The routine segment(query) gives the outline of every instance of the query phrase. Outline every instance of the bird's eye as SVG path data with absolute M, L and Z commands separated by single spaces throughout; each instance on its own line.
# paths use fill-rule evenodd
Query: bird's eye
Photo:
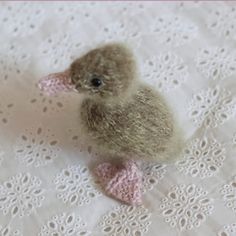
M 100 87 L 102 84 L 102 80 L 97 76 L 93 76 L 91 80 L 91 83 L 93 87 Z

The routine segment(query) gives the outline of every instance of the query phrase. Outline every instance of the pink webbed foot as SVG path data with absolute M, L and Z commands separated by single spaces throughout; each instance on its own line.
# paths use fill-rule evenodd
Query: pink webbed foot
M 136 162 L 132 161 L 127 161 L 120 165 L 114 165 L 108 162 L 98 165 L 95 170 L 95 173 L 98 177 L 107 194 L 121 201 L 131 205 L 140 205 L 142 202 L 142 196 L 141 192 L 142 186 L 142 175 L 140 171 Z

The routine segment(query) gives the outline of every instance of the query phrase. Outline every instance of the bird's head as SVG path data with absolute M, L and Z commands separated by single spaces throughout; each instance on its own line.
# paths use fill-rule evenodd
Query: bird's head
M 77 91 L 86 95 L 92 98 L 97 99 L 113 100 L 119 98 L 123 98 L 129 94 L 131 89 L 135 83 L 136 75 L 136 70 L 135 61 L 133 55 L 129 49 L 122 44 L 115 43 L 103 46 L 90 51 L 81 57 L 77 59 L 71 64 L 70 69 L 70 75 L 72 83 L 74 84 Z

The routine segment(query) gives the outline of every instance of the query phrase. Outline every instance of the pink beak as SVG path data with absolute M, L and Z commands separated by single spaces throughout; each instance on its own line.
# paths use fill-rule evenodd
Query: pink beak
M 40 80 L 38 83 L 38 87 L 44 92 L 48 95 L 55 95 L 60 92 L 68 92 L 75 91 L 75 85 L 73 85 L 71 79 L 70 75 L 70 71 L 69 69 L 62 72 L 50 74 L 49 75 L 42 78 Z

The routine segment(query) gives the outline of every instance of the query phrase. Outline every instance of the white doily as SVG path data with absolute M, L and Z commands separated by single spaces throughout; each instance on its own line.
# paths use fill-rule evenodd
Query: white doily
M 197 236 L 201 235 L 214 236 L 233 236 L 236 231 L 236 170 L 236 126 L 235 122 L 236 110 L 236 52 L 235 48 L 236 32 L 236 8 L 234 2 L 164 2 L 130 2 L 126 1 L 76 2 L 17 2 L 1 1 L 0 6 L 0 170 L 0 236 L 24 236 L 28 235 L 43 236 L 80 236 L 84 235 L 101 236 L 121 236 L 125 235 L 140 236 L 168 235 L 173 236 Z M 143 163 L 143 207 L 133 207 L 124 205 L 104 195 L 92 174 L 94 163 L 100 161 L 90 143 L 80 144 L 80 137 L 78 119 L 79 98 L 70 94 L 61 94 L 56 97 L 48 97 L 35 86 L 38 80 L 49 73 L 65 70 L 75 58 L 100 44 L 112 41 L 126 42 L 132 49 L 137 57 L 141 79 L 154 87 L 163 94 L 174 109 L 174 113 L 179 119 L 186 141 L 181 155 L 182 159 L 173 164 Z

